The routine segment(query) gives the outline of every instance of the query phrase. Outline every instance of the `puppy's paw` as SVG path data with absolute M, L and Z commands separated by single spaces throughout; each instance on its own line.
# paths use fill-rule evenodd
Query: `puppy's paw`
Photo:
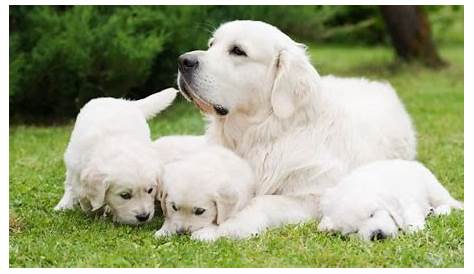
M 406 230 L 409 233 L 414 233 L 424 229 L 425 228 L 425 224 L 423 223 L 418 223 L 416 224 L 408 224 Z
M 72 200 L 63 200 L 63 199 L 54 207 L 54 211 L 63 211 L 67 210 L 72 209 L 74 208 L 74 204 Z
M 436 207 L 434 210 L 434 215 L 436 216 L 445 215 L 449 215 L 451 212 L 451 207 L 448 205 L 443 205 Z
M 195 240 L 208 242 L 212 242 L 216 241 L 219 237 L 218 230 L 218 226 L 212 225 L 214 226 L 211 226 L 205 227 L 196 231 L 192 233 L 191 238 L 191 239 Z
M 161 228 L 161 229 L 155 232 L 154 236 L 156 239 L 160 239 L 165 237 L 173 235 L 172 234 L 172 232 L 166 228 Z
M 321 219 L 321 220 L 318 226 L 318 230 L 324 232 L 331 232 L 333 230 L 334 226 L 332 223 L 332 222 L 329 217 L 325 216 Z

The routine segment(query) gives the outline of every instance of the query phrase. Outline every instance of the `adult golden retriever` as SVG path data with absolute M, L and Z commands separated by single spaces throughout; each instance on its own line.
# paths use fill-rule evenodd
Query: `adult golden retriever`
M 416 143 L 415 132 L 410 118 L 395 91 L 388 83 L 372 81 L 361 78 L 340 78 L 332 76 L 320 76 L 311 64 L 303 45 L 296 42 L 275 27 L 263 22 L 251 21 L 232 21 L 219 26 L 209 41 L 209 49 L 190 52 L 180 56 L 178 82 L 183 95 L 196 104 L 207 116 L 209 121 L 206 136 L 211 143 L 219 144 L 230 149 L 248 161 L 252 167 L 257 179 L 257 196 L 240 212 L 218 226 L 209 227 L 195 232 L 192 237 L 203 240 L 213 240 L 219 237 L 245 238 L 258 233 L 268 228 L 289 223 L 296 223 L 319 217 L 318 196 L 328 188 L 334 185 L 351 170 L 369 162 L 386 159 L 414 159 L 416 155 Z

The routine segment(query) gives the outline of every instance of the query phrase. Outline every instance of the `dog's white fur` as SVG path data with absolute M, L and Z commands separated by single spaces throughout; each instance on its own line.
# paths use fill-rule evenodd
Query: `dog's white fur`
M 214 227 L 231 217 L 243 208 L 255 194 L 255 184 L 252 170 L 248 163 L 229 150 L 219 146 L 203 146 L 200 150 L 178 160 L 173 161 L 165 165 L 162 181 L 162 187 L 158 197 L 166 220 L 160 230 L 155 233 L 155 237 L 161 237 L 178 233 L 193 233 L 193 237 L 198 237 L 194 233 L 208 227 Z M 205 211 L 200 214 L 196 214 L 198 209 Z
M 256 175 L 258 196 L 238 214 L 220 225 L 207 239 L 213 240 L 221 236 L 244 238 L 260 232 L 269 227 L 309 220 L 319 215 L 316 197 L 329 187 L 334 186 L 342 177 L 355 168 L 370 162 L 386 159 L 414 159 L 416 154 L 416 139 L 411 120 L 393 88 L 387 83 L 354 78 L 320 77 L 311 64 L 303 46 L 295 42 L 275 27 L 262 22 L 250 21 L 234 21 L 222 25 L 214 33 L 208 50 L 187 53 L 199 60 L 199 66 L 191 73 L 179 72 L 178 83 L 183 94 L 194 101 L 203 111 L 207 111 L 209 123 L 206 134 L 211 143 L 222 145 L 234 151 L 250 163 Z M 228 115 L 216 114 L 210 106 L 225 108 Z M 248 56 L 239 56 L 231 52 L 236 45 Z
M 165 136 L 159 138 L 153 142 L 153 147 L 158 154 L 160 155 L 160 159 L 164 165 L 175 161 L 183 159 L 199 151 L 204 149 L 208 146 L 208 142 L 205 136 L 201 135 L 197 136 L 189 135 L 171 135 Z
M 176 89 L 169 88 L 139 101 L 131 101 L 113 98 L 99 98 L 91 100 L 81 110 L 77 118 L 64 158 L 67 170 L 66 175 L 64 195 L 54 210 L 71 209 L 79 202 L 84 211 L 94 211 L 106 205 L 113 215 L 115 220 L 122 223 L 135 224 L 139 223 L 137 215 L 148 216 L 147 221 L 153 217 L 157 183 L 161 174 L 162 168 L 159 158 L 152 146 L 149 129 L 146 119 L 150 118 L 171 104 L 177 93 Z M 130 194 L 130 199 L 125 199 L 120 196 L 126 193 Z
M 399 229 L 410 232 L 421 230 L 425 225 L 425 218 L 432 210 L 435 215 L 449 214 L 452 208 L 462 209 L 464 205 L 452 198 L 448 192 L 430 171 L 420 163 L 415 161 L 393 160 L 387 160 L 371 163 L 356 169 L 343 179 L 335 187 L 328 190 L 321 199 L 321 208 L 323 216 L 318 228 L 321 231 L 343 232 L 343 234 L 356 233 L 364 240 L 368 240 L 379 237 L 393 237 L 397 235 Z

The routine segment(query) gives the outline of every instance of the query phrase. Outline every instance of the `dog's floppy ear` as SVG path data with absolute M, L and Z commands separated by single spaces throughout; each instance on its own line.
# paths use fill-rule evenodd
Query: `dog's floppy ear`
M 239 200 L 238 195 L 233 189 L 227 187 L 225 188 L 221 188 L 216 192 L 214 201 L 216 208 L 216 217 L 215 222 L 218 226 L 220 224 L 236 213 L 238 209 Z
M 168 195 L 164 181 L 164 173 L 166 169 L 161 166 L 161 164 L 160 163 L 160 167 L 156 169 L 159 170 L 156 181 L 157 185 L 156 200 L 158 200 L 160 204 L 161 209 L 163 216 L 167 216 L 166 200 Z
M 167 194 L 161 187 L 157 193 L 157 199 L 159 200 L 161 209 L 162 211 L 163 216 L 167 216 L 166 199 L 168 195 Z
M 281 50 L 274 63 L 276 74 L 272 88 L 271 99 L 271 105 L 276 116 L 283 119 L 289 118 L 302 103 L 306 102 L 310 99 L 308 95 L 314 92 L 315 86 L 319 76 L 316 71 L 309 62 L 309 59 L 306 55 L 304 49 L 297 45 L 297 47 L 290 50 Z
M 101 173 L 97 168 L 93 167 L 89 167 L 81 172 L 80 181 L 81 179 L 80 203 L 83 210 L 88 211 L 94 211 L 104 206 L 105 202 L 105 195 L 109 185 L 106 179 L 105 174 Z
M 403 218 L 401 217 L 402 215 L 401 208 L 397 208 L 397 207 L 393 205 L 396 204 L 396 201 L 391 203 L 389 202 L 384 202 L 384 207 L 388 212 L 390 216 L 394 222 L 397 226 L 398 227 L 403 229 L 405 227 L 405 223 Z

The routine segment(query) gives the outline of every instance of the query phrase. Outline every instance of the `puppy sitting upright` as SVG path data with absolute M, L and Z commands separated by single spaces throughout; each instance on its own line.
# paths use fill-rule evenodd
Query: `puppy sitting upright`
M 431 212 L 437 215 L 449 214 L 452 208 L 463 209 L 463 204 L 453 199 L 445 188 L 441 185 L 433 174 L 419 162 L 399 160 L 387 160 L 376 162 L 357 168 L 347 176 L 336 186 L 325 193 L 321 199 L 322 219 L 319 225 L 318 229 L 322 231 L 338 231 L 344 234 L 356 233 L 364 240 L 382 239 L 396 236 L 399 230 L 414 232 L 424 228 L 426 216 Z
M 163 168 L 151 144 L 150 131 L 146 120 L 152 117 L 171 104 L 176 96 L 177 90 L 170 88 L 138 101 L 110 98 L 99 98 L 91 100 L 81 110 L 77 118 L 64 158 L 67 170 L 66 175 L 64 195 L 54 210 L 72 209 L 78 202 L 84 211 L 95 211 L 106 205 L 117 222 L 131 224 L 136 224 L 148 221 L 153 218 L 157 184 Z
M 200 232 L 220 224 L 241 210 L 255 194 L 255 187 L 254 176 L 251 168 L 245 161 L 229 150 L 218 146 L 205 146 L 203 149 L 183 159 L 165 165 L 162 181 L 163 185 L 159 197 L 165 218 L 165 222 L 160 230 L 155 233 L 155 237 L 161 237 L 174 234 L 192 234 L 192 237 L 198 237 Z

